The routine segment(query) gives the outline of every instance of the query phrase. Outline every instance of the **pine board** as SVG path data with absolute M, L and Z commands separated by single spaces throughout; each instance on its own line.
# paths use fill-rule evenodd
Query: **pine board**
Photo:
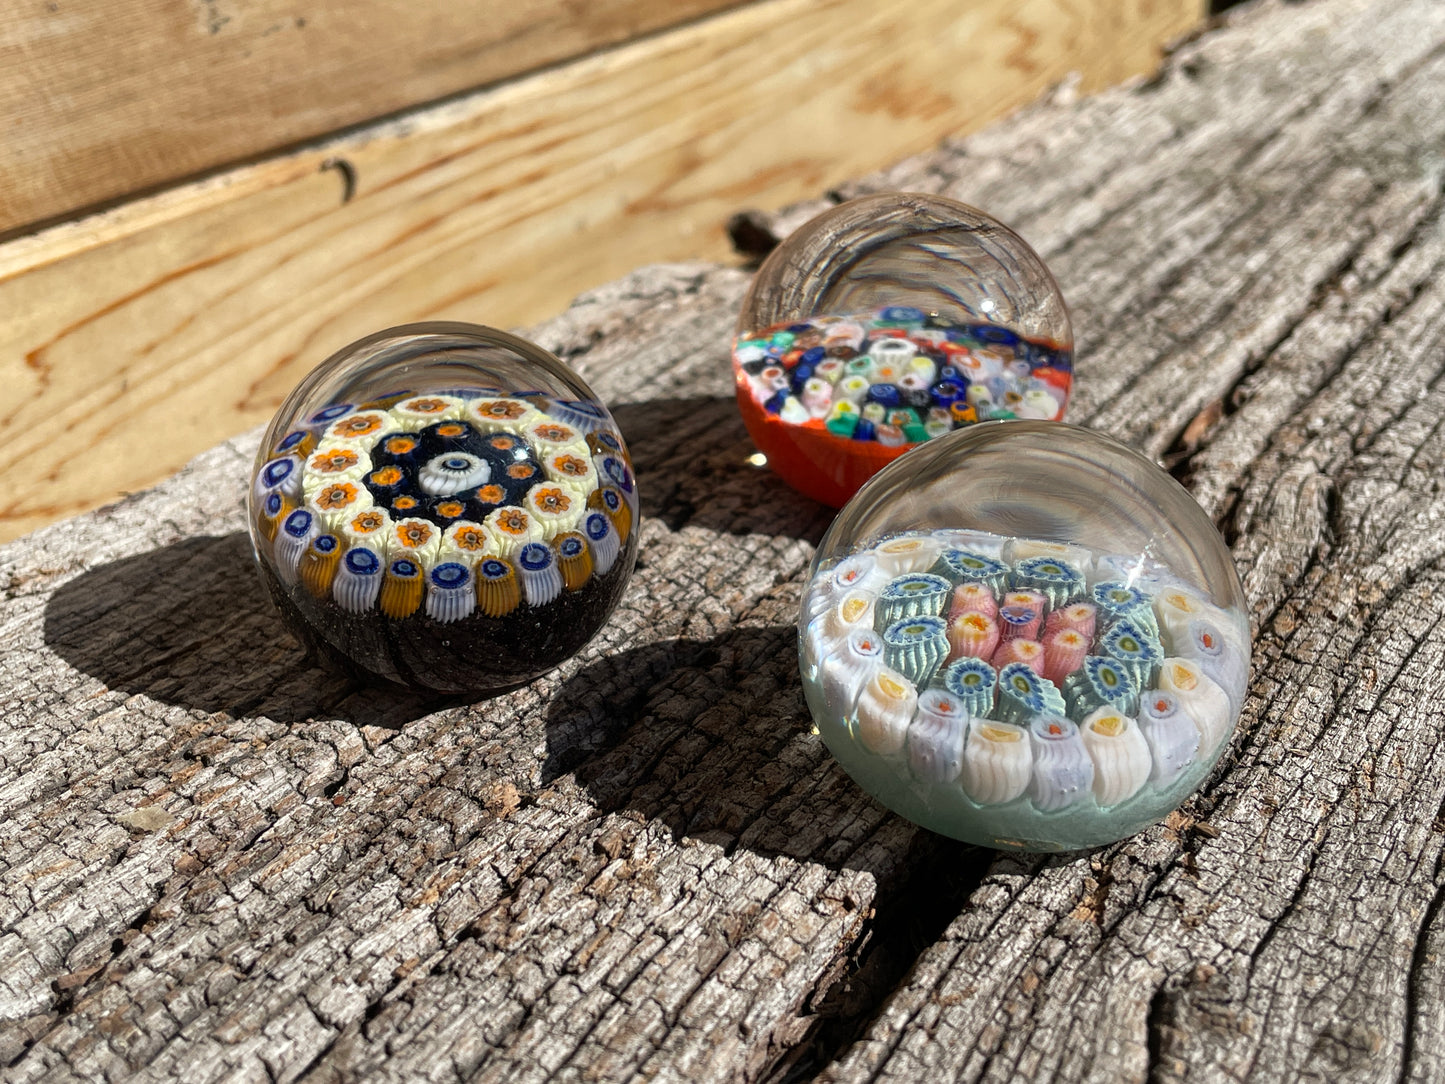
M 376 0 L 117 0 L 98 6 L 55 0 L 20 0 L 0 6 L 0 131 L 5 132 L 5 153 L 0 156 L 0 235 L 328 134 L 336 129 L 519 75 L 721 10 L 730 0 L 525 0 L 521 2 L 417 0 L 403 5 Z

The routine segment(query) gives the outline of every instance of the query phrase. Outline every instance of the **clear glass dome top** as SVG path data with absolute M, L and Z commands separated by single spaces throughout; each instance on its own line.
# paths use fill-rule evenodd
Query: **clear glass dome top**
M 250 499 L 250 530 L 262 577 L 292 631 L 318 655 L 361 675 L 447 692 L 489 692 L 517 685 L 555 666 L 589 640 L 616 606 L 632 567 L 636 547 L 637 493 L 627 450 L 609 412 L 575 373 L 537 345 L 499 330 L 457 323 L 423 323 L 388 329 L 353 343 L 319 365 L 289 396 L 267 430 L 254 468 Z
M 1041 850 L 1071 849 L 1111 842 L 1156 821 L 1192 793 L 1218 758 L 1234 729 L 1247 683 L 1251 639 L 1240 582 L 1223 539 L 1187 492 L 1149 460 L 1106 436 L 1067 425 L 1016 422 L 980 425 L 932 442 L 885 470 L 859 492 L 831 526 L 815 558 L 800 617 L 800 650 L 806 697 L 825 743 L 860 785 L 904 817 L 947 835 L 993 846 Z
M 939 196 L 898 192 L 859 197 L 817 216 L 785 239 L 764 262 L 744 299 L 738 322 L 739 335 L 780 323 L 828 313 L 862 313 L 890 306 L 910 306 L 954 324 L 986 323 L 1009 328 L 1021 335 L 1071 348 L 1073 339 L 1068 312 L 1058 285 L 1038 254 L 1011 228 L 977 208 Z
M 762 265 L 742 305 L 733 351 L 738 403 L 754 441 L 785 480 L 814 498 L 840 507 L 873 473 L 915 445 L 978 421 L 1016 418 L 1055 420 L 1062 418 L 1072 384 L 1072 331 L 1063 297 L 1044 263 L 1021 237 L 983 211 L 940 197 L 909 193 L 885 193 L 849 201 L 818 216 L 786 239 Z

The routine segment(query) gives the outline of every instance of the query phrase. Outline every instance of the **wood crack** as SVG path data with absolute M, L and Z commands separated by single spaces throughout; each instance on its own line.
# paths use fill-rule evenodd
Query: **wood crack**
M 1441 880 L 1441 861 L 1437 855 L 1433 878 L 1437 887 L 1426 908 L 1414 937 L 1406 979 L 1403 1012 L 1403 1033 L 1401 1039 L 1400 1068 L 1395 1080 L 1401 1084 L 1415 1078 L 1417 1033 L 1417 1018 L 1424 1001 L 1423 987 L 1426 970 L 1432 963 L 1428 949 L 1430 939 L 1445 903 L 1445 884 Z M 1442 806 L 1440 815 L 1445 818 L 1445 806 Z
M 838 967 L 827 972 L 823 981 L 808 991 L 801 1004 L 808 1008 L 813 1019 L 802 1036 L 758 1079 L 766 1084 L 799 1084 L 836 1062 L 873 1022 L 891 994 L 904 982 L 920 951 L 937 942 L 965 906 L 992 864 L 991 852 L 921 832 L 915 834 L 902 872 L 875 897 L 872 909 Z

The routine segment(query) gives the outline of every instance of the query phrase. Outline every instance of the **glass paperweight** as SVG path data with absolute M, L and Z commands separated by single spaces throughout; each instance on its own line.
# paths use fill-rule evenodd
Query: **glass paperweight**
M 1228 550 L 1206 515 L 1179 484 L 1140 454 L 1098 433 L 1063 424 L 1014 421 L 985 423 L 931 442 L 878 474 L 842 511 L 820 544 L 804 594 L 800 623 L 800 656 L 806 699 L 818 729 L 837 760 L 866 791 L 906 819 L 945 835 L 998 848 L 1045 851 L 1091 847 L 1126 837 L 1166 815 L 1197 788 L 1228 743 L 1244 698 L 1250 659 L 1250 636 L 1242 589 Z
M 1073 338 L 1064 299 L 1043 261 L 1020 236 L 984 212 L 955 201 L 923 194 L 885 193 L 849 201 L 814 218 L 780 244 L 763 263 L 744 300 L 732 353 L 738 405 L 752 439 L 776 473 L 802 493 L 839 508 L 876 472 L 913 447 L 984 419 L 1061 420 L 1071 390 Z
M 448 693 L 491 693 L 519 685 L 558 665 L 593 637 L 619 602 L 632 568 L 637 544 L 638 498 L 628 453 L 611 415 L 583 381 L 552 354 L 521 338 L 489 328 L 457 323 L 421 323 L 384 330 L 347 346 L 319 365 L 287 398 L 264 435 L 249 494 L 249 526 L 261 576 L 289 628 L 314 653 L 359 676 Z

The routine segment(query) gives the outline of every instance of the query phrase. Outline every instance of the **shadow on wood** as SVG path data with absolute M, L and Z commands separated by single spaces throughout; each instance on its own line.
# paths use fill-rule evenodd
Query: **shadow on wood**
M 627 443 L 638 476 L 643 516 L 660 520 L 673 532 L 687 525 L 732 534 L 764 534 L 802 539 L 817 545 L 835 512 L 795 492 L 771 471 L 748 462 L 754 451 L 733 397 L 699 396 L 620 404 L 610 408 Z
M 95 567 L 61 587 L 46 606 L 44 636 L 48 646 L 75 668 L 116 689 L 197 711 L 298 720 L 322 714 L 355 724 L 394 728 L 455 701 L 421 697 L 404 691 L 365 687 L 309 665 L 279 620 L 255 574 L 249 540 L 241 532 L 219 536 L 202 536 Z
M 552 698 L 547 717 L 547 757 L 542 774 L 545 783 L 571 771 L 603 813 L 627 809 L 666 826 L 676 839 L 689 838 L 735 849 L 853 868 L 873 868 L 861 842 L 879 818 L 861 815 L 858 791 L 812 731 L 797 672 L 796 631 L 792 626 L 736 627 L 710 640 L 676 639 L 638 647 L 599 659 L 570 678 Z
M 665 826 L 677 841 L 721 845 L 730 855 L 744 849 L 768 860 L 783 858 L 869 872 L 878 882 L 867 929 L 826 982 L 820 983 L 803 1010 L 807 1027 L 766 1079 L 780 1084 L 808 1079 L 860 1036 L 923 950 L 941 937 L 997 862 L 1024 867 L 1034 863 L 911 828 L 861 799 L 856 786 L 832 760 L 812 728 L 799 683 L 794 626 L 737 627 L 711 640 L 674 639 L 607 656 L 578 672 L 553 697 L 548 715 L 545 783 L 571 771 L 603 813 L 622 811 Z M 900 848 L 877 844 L 887 822 L 912 835 Z

